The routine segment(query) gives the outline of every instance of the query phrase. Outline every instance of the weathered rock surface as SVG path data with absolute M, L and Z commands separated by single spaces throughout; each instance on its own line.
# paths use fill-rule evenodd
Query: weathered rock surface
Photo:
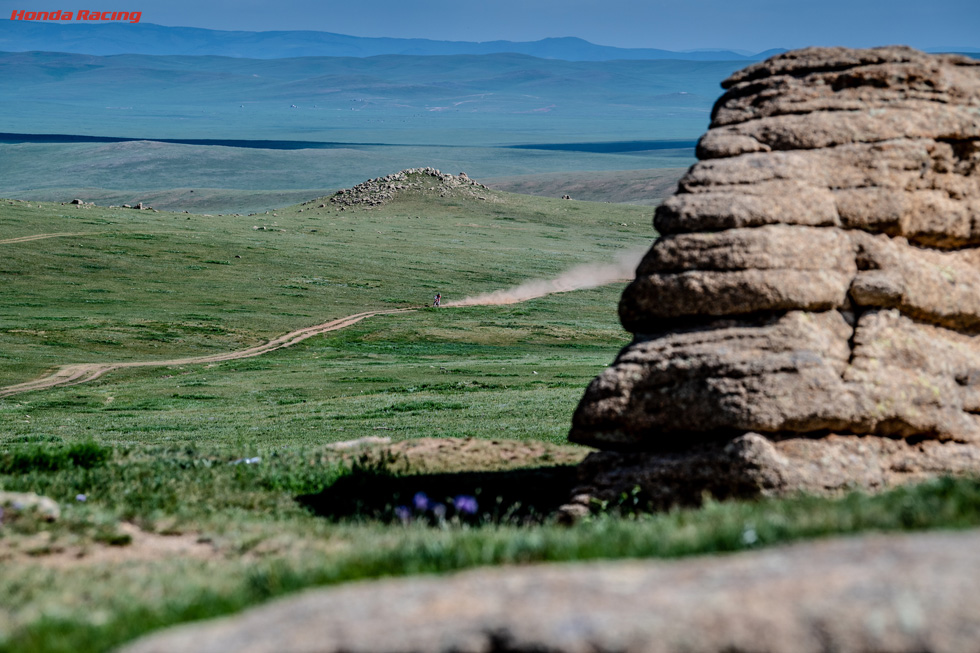
M 938 475 L 973 473 L 980 468 L 980 448 L 962 443 L 927 441 L 911 444 L 906 440 L 833 434 L 820 438 L 792 437 L 774 440 L 755 433 L 746 433 L 726 442 L 708 442 L 676 452 L 594 452 L 579 466 L 579 473 L 588 482 L 563 510 L 568 517 L 590 513 L 594 498 L 615 499 L 639 486 L 643 492 L 637 499 L 652 510 L 699 505 L 705 492 L 720 500 L 731 498 L 758 498 L 799 493 L 821 494 L 845 492 L 858 488 L 874 491 L 906 483 L 923 481 Z
M 952 55 L 929 55 L 904 47 L 868 49 L 813 48 L 785 53 L 740 71 L 722 84 L 727 90 L 714 106 L 712 126 L 698 144 L 698 162 L 680 181 L 677 193 L 658 208 L 654 223 L 662 235 L 641 263 L 619 306 L 620 319 L 636 338 L 589 388 L 575 415 L 570 440 L 604 449 L 652 452 L 640 457 L 601 455 L 590 466 L 612 497 L 631 486 L 616 465 L 632 468 L 650 495 L 660 492 L 653 470 L 675 469 L 676 459 L 657 458 L 657 451 L 686 456 L 710 467 L 739 466 L 724 452 L 747 433 L 771 441 L 768 473 L 783 479 L 769 487 L 746 472 L 722 476 L 750 493 L 854 487 L 878 488 L 921 474 L 891 474 L 888 460 L 868 462 L 875 472 L 840 461 L 820 472 L 845 479 L 826 483 L 798 478 L 774 461 L 790 443 L 808 443 L 790 463 L 800 465 L 843 447 L 831 433 L 861 439 L 868 451 L 891 451 L 929 441 L 928 473 L 980 472 L 980 61 Z M 710 480 L 702 477 L 689 491 L 698 495 Z M 597 472 L 600 459 L 609 472 Z M 710 489 L 724 493 L 724 482 Z M 614 492 L 610 478 L 621 479 Z
M 976 651 L 980 629 L 980 531 L 827 540 L 762 551 L 678 561 L 639 561 L 481 569 L 453 575 L 368 582 L 303 593 L 226 619 L 178 628 L 149 637 L 123 649 L 124 653 L 186 652 L 288 653 L 449 651 L 458 652 L 640 652 L 644 653 L 750 651 L 786 652 L 893 653 L 920 651 L 963 653 Z
M 897 139 L 928 138 L 933 140 L 980 138 L 980 126 L 977 109 L 980 105 L 980 83 L 976 71 L 977 61 L 958 56 L 931 56 L 908 48 L 894 47 L 863 50 L 840 48 L 809 48 L 786 53 L 735 73 L 721 85 L 728 91 L 717 101 L 712 116 L 712 128 L 699 144 L 699 159 L 761 151 L 822 148 L 848 143 L 869 143 Z

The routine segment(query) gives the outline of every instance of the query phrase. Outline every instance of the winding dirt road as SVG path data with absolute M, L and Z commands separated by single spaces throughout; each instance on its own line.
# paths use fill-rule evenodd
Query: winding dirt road
M 291 332 L 263 344 L 246 349 L 214 355 L 165 360 L 124 362 L 116 363 L 88 363 L 64 365 L 51 374 L 25 383 L 0 388 L 0 398 L 27 392 L 55 387 L 76 385 L 94 380 L 113 370 L 129 368 L 172 366 L 221 362 L 258 356 L 276 350 L 291 346 L 311 337 L 350 326 L 372 316 L 409 312 L 416 309 L 406 308 L 362 312 Z

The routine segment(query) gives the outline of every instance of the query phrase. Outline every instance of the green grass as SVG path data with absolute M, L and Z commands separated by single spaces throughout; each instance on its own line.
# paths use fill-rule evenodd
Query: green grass
M 581 172 L 571 171 L 529 174 L 507 177 L 497 177 L 486 180 L 491 187 L 515 193 L 552 197 L 568 194 L 575 200 L 621 203 L 656 207 L 676 191 L 678 181 L 687 170 L 683 167 L 663 167 L 655 169 L 635 170 L 630 169 Z M 677 161 L 676 166 L 684 165 L 682 161 Z
M 835 500 L 803 497 L 754 503 L 717 503 L 655 516 L 600 516 L 570 528 L 547 520 L 571 479 L 567 461 L 585 452 L 564 442 L 571 414 L 586 385 L 629 340 L 614 314 L 622 284 L 558 294 L 514 305 L 435 309 L 424 307 L 438 291 L 448 300 L 505 287 L 646 244 L 651 240 L 650 210 L 493 193 L 489 201 L 410 195 L 380 210 L 342 211 L 294 206 L 253 217 L 208 216 L 14 202 L 0 202 L 0 240 L 47 233 L 86 234 L 0 245 L 0 377 L 3 385 L 32 379 L 58 363 L 157 360 L 235 350 L 299 328 L 368 309 L 420 306 L 416 311 L 378 316 L 260 357 L 218 363 L 117 370 L 91 383 L 0 398 L 0 490 L 41 493 L 60 503 L 62 516 L 50 524 L 31 513 L 6 512 L 0 530 L 0 651 L 101 651 L 167 624 L 220 615 L 305 587 L 365 578 L 448 571 L 486 564 L 717 553 L 830 534 L 980 525 L 980 484 L 970 480 L 943 480 L 870 498 L 857 494 Z M 463 492 L 479 497 L 480 515 L 432 527 L 395 521 L 393 508 L 420 489 L 439 501 Z M 429 468 L 397 447 L 426 438 L 471 438 L 489 445 L 465 466 Z M 392 453 L 343 453 L 331 444 L 379 434 L 393 438 Z M 200 557 L 153 554 L 169 537 L 209 551 Z M 493 457 L 506 445 L 547 448 L 511 460 Z
M 35 444 L 23 446 L 15 446 L 0 455 L 0 475 L 22 475 L 37 471 L 48 472 L 74 467 L 88 469 L 105 463 L 111 455 L 111 449 L 89 441 L 69 445 Z
M 697 511 L 686 510 L 629 520 L 601 518 L 570 528 L 551 526 L 525 528 L 510 526 L 456 527 L 440 530 L 421 526 L 341 525 L 330 529 L 320 525 L 317 534 L 347 544 L 331 553 L 229 559 L 220 563 L 173 559 L 154 567 L 151 573 L 114 575 L 110 583 L 103 568 L 78 568 L 56 572 L 34 567 L 0 579 L 0 590 L 16 605 L 43 604 L 48 595 L 66 592 L 57 610 L 17 630 L 0 648 L 4 651 L 101 651 L 156 627 L 225 614 L 304 587 L 386 576 L 446 572 L 479 565 L 639 557 L 670 557 L 710 553 L 725 553 L 804 538 L 873 530 L 886 531 L 977 526 L 980 522 L 980 482 L 945 479 L 872 497 L 856 493 L 839 500 L 806 498 L 745 504 L 709 504 Z M 280 529 L 296 528 L 295 521 L 279 522 Z
M 493 438 L 502 435 L 561 443 L 567 428 L 567 419 L 588 380 L 604 367 L 627 338 L 612 325 L 600 329 L 602 311 L 584 312 L 569 324 L 580 323 L 581 339 L 568 348 L 570 326 L 551 325 L 548 329 L 532 328 L 571 296 L 533 301 L 521 317 L 507 317 L 517 309 L 480 307 L 380 316 L 268 356 L 203 366 L 166 367 L 114 372 L 96 383 L 14 396 L 0 402 L 5 436 L 13 440 L 41 435 L 69 442 L 97 435 L 101 442 L 151 444 L 164 440 L 168 445 L 231 450 L 240 458 L 264 447 L 320 444 L 360 437 L 377 429 L 398 437 L 447 436 Z M 598 300 L 615 301 L 616 287 L 579 293 L 572 305 Z M 480 326 L 489 311 L 498 313 L 500 325 Z
M 314 203 L 249 217 L 192 215 L 5 201 L 0 205 L 0 240 L 52 233 L 83 234 L 1 244 L 0 377 L 4 385 L 28 380 L 61 363 L 160 360 L 241 349 L 296 329 L 368 309 L 419 306 L 415 312 L 379 316 L 262 357 L 205 365 L 166 366 L 115 371 L 93 383 L 11 396 L 0 401 L 0 490 L 41 492 L 63 505 L 63 519 L 57 522 L 0 526 L 0 555 L 17 561 L 18 572 L 3 581 L 0 637 L 29 650 L 26 639 L 59 637 L 84 649 L 89 587 L 100 563 L 73 565 L 55 579 L 45 561 L 74 550 L 131 549 L 118 525 L 132 523 L 149 533 L 187 533 L 216 542 L 217 557 L 200 562 L 133 558 L 104 585 L 115 589 L 95 618 L 120 625 L 133 607 L 171 621 L 171 594 L 181 605 L 200 593 L 201 564 L 220 578 L 207 591 L 228 596 L 207 603 L 234 607 L 244 599 L 237 581 L 248 558 L 288 566 L 298 559 L 331 560 L 334 553 L 399 538 L 376 525 L 342 525 L 318 515 L 297 498 L 317 494 L 349 475 L 350 460 L 326 448 L 332 443 L 376 434 L 401 439 L 450 436 L 563 444 L 569 416 L 585 385 L 628 340 L 612 313 L 621 284 L 500 307 L 422 308 L 438 290 L 448 301 L 541 277 L 650 242 L 650 213 L 647 209 L 566 202 L 489 192 L 487 200 L 409 195 L 380 210 L 336 211 Z M 96 651 L 122 631 L 109 629 L 93 640 Z M 140 630 L 162 622 L 146 615 Z M 231 463 L 258 457 L 260 464 Z M 161 582 L 174 592 L 151 589 Z
M 650 242 L 650 209 L 564 202 L 493 192 L 490 201 L 461 203 L 461 199 L 407 197 L 383 210 L 338 211 L 295 206 L 253 216 L 208 216 L 15 202 L 3 204 L 0 240 L 41 233 L 85 233 L 81 235 L 3 245 L 0 292 L 0 381 L 8 384 L 29 379 L 58 363 L 162 359 L 219 352 L 254 345 L 291 330 L 372 308 L 423 305 L 439 290 L 448 300 L 504 287 L 529 278 L 551 276 L 576 263 L 608 260 L 610 251 L 638 247 Z

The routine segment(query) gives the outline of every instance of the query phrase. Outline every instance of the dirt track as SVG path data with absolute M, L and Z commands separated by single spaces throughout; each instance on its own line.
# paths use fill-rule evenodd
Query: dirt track
M 310 337 L 350 326 L 366 318 L 382 314 L 393 314 L 416 310 L 411 308 L 362 312 L 291 332 L 261 345 L 242 350 L 213 355 L 166 360 L 113 363 L 88 363 L 63 365 L 49 375 L 30 381 L 0 388 L 0 398 L 27 392 L 55 387 L 76 385 L 94 380 L 113 370 L 128 368 L 171 366 L 219 362 L 253 357 L 296 344 Z M 512 288 L 444 304 L 448 307 L 456 307 L 480 305 L 511 304 L 545 296 L 554 293 L 593 287 L 619 281 L 627 281 L 632 278 L 629 274 L 635 267 L 641 252 L 631 252 L 618 263 L 601 265 L 591 264 L 578 266 L 567 271 L 555 279 L 545 280 L 533 280 Z M 0 240 L 0 245 L 62 236 L 87 235 L 83 233 L 52 233 Z
M 62 366 L 51 374 L 25 383 L 0 388 L 0 398 L 31 391 L 60 386 L 76 385 L 94 380 L 113 370 L 128 368 L 170 366 L 210 363 L 234 360 L 257 356 L 293 345 L 313 336 L 347 327 L 371 316 L 408 312 L 416 309 L 407 308 L 364 312 L 340 318 L 321 324 L 293 331 L 261 345 L 242 350 L 214 355 L 165 360 L 112 363 L 94 363 L 74 364 Z
M 288 333 L 264 344 L 242 350 L 215 355 L 166 360 L 113 363 L 88 363 L 64 365 L 49 375 L 30 381 L 0 388 L 0 398 L 31 391 L 55 387 L 76 385 L 94 380 L 114 370 L 127 368 L 173 366 L 219 362 L 253 357 L 296 344 L 312 336 L 344 328 L 371 316 L 409 312 L 417 309 L 404 308 L 363 312 Z M 501 291 L 445 304 L 446 307 L 455 307 L 517 303 L 559 292 L 575 289 L 572 285 L 562 283 L 560 278 L 555 280 L 530 282 L 509 291 Z M 580 284 L 577 287 L 593 287 L 621 279 L 604 279 L 600 282 Z
M 93 232 L 77 232 L 75 233 L 61 233 L 39 234 L 32 235 L 0 240 L 0 245 L 7 244 L 11 244 L 38 240 L 57 237 L 77 236 L 88 235 Z

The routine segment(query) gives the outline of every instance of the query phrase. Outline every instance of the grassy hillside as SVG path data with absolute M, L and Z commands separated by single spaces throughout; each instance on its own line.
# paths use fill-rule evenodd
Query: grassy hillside
M 201 354 L 253 345 L 288 331 L 368 309 L 423 305 L 438 291 L 450 299 L 503 288 L 527 279 L 553 276 L 568 266 L 591 261 L 610 261 L 617 252 L 650 242 L 650 209 L 569 202 L 486 191 L 484 200 L 405 194 L 383 209 L 340 211 L 328 201 L 290 207 L 253 216 L 175 214 L 85 206 L 4 202 L 1 240 L 36 234 L 73 233 L 67 237 L 3 245 L 1 300 L 5 310 L 0 320 L 0 376 L 7 384 L 28 379 L 53 364 Z
M 157 627 L 222 614 L 304 587 L 372 577 L 446 571 L 475 565 L 729 551 L 799 538 L 870 529 L 961 527 L 980 524 L 980 485 L 973 481 L 942 481 L 873 498 L 856 495 L 837 500 L 798 499 L 757 504 L 716 504 L 654 517 L 636 517 L 631 496 L 610 508 L 624 512 L 564 528 L 544 518 L 565 499 L 584 449 L 563 443 L 570 416 L 586 384 L 629 339 L 614 314 L 622 283 L 500 306 L 426 307 L 435 291 L 451 300 L 554 274 L 580 262 L 605 262 L 652 239 L 649 208 L 555 200 L 470 188 L 458 192 L 406 191 L 384 207 L 338 211 L 328 200 L 294 205 L 257 216 L 199 215 L 10 201 L 0 202 L 0 387 L 31 378 L 61 363 L 163 359 L 235 350 L 290 330 L 369 309 L 403 308 L 256 358 L 113 371 L 91 383 L 0 397 L 0 492 L 35 492 L 56 500 L 62 514 L 51 523 L 38 512 L 6 507 L 0 528 L 0 651 L 102 651 Z M 419 490 L 441 503 L 447 514 L 414 512 L 403 521 L 395 507 L 410 504 Z M 461 493 L 477 497 L 477 514 L 454 513 L 452 500 Z M 380 436 L 392 441 L 344 448 L 349 441 Z
M 660 169 L 548 173 L 531 174 L 485 179 L 492 188 L 515 193 L 552 197 L 559 195 L 568 195 L 577 200 L 599 202 L 611 202 L 656 207 L 676 191 L 678 182 L 687 168 L 658 168 Z
M 383 532 L 330 525 L 296 499 L 321 490 L 350 468 L 329 444 L 379 434 L 398 440 L 452 436 L 546 444 L 553 448 L 517 456 L 517 464 L 548 465 L 582 457 L 579 448 L 561 449 L 569 415 L 585 384 L 627 340 L 613 312 L 622 284 L 500 307 L 424 308 L 436 291 L 451 300 L 558 273 L 574 264 L 611 261 L 621 251 L 649 243 L 651 234 L 649 209 L 588 204 L 478 190 L 477 195 L 407 191 L 383 208 L 337 210 L 328 200 L 296 205 L 258 216 L 197 215 L 4 200 L 0 207 L 0 306 L 0 386 L 26 380 L 62 363 L 162 359 L 240 349 L 294 329 L 369 309 L 421 307 L 413 312 L 377 317 L 279 352 L 245 360 L 114 372 L 92 383 L 0 398 L 0 491 L 35 491 L 55 498 L 66 512 L 57 524 L 6 518 L 0 532 L 0 559 L 16 563 L 18 571 L 0 580 L 0 641 L 15 634 L 15 650 L 57 650 L 58 633 L 67 627 L 66 649 L 85 650 L 78 633 L 108 619 L 111 639 L 133 608 L 161 615 L 170 614 L 153 587 L 172 586 L 177 606 L 199 601 L 202 575 L 216 579 L 211 589 L 237 602 L 239 571 L 247 558 L 298 569 L 294 563 L 366 546 Z M 160 533 L 185 533 L 191 546 L 200 538 L 214 543 L 201 559 L 151 553 L 166 538 Z M 131 571 L 99 585 L 95 614 L 77 594 L 107 564 L 125 564 Z M 84 563 L 49 574 L 76 551 L 87 552 Z M 46 630 L 44 620 L 56 617 L 67 624 Z M 74 447 L 97 452 L 81 463 Z M 483 454 L 483 468 L 499 466 L 491 454 Z M 261 457 L 262 465 L 229 464 Z M 30 644 L 38 627 L 42 644 Z

